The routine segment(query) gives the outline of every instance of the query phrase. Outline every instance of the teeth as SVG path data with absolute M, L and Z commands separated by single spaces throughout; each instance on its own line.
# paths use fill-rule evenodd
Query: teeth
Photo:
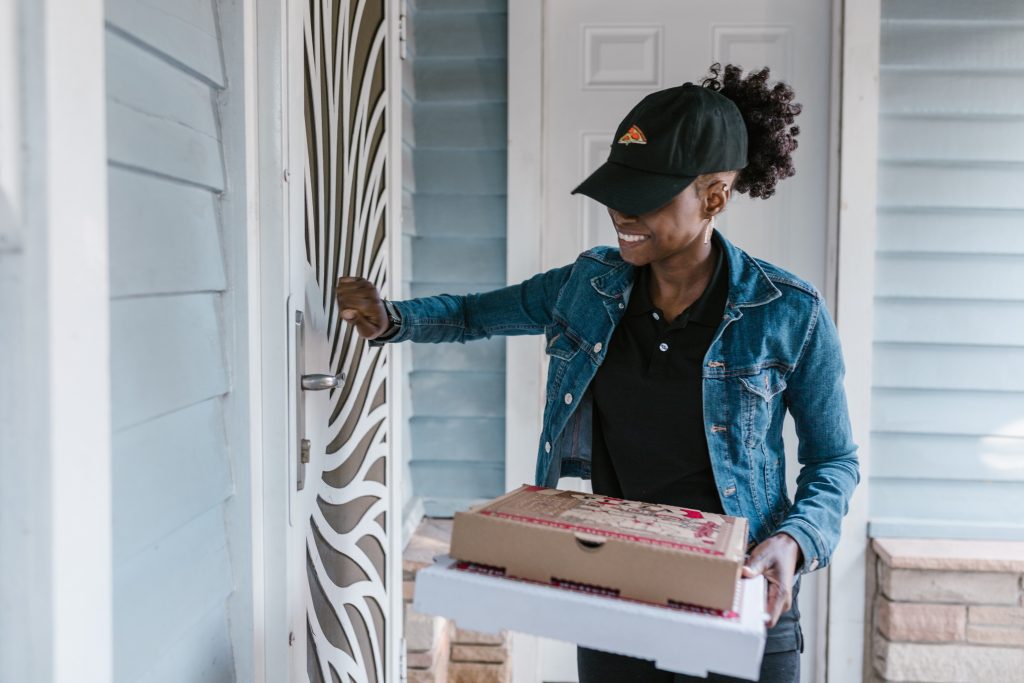
M 648 238 L 644 235 L 630 235 L 619 232 L 617 232 L 618 237 L 624 241 L 629 242 L 636 242 L 641 241 Z

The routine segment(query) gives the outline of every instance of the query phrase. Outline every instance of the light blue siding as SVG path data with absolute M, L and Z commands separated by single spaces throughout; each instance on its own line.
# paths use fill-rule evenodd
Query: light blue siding
M 878 225 L 870 512 L 873 536 L 977 538 L 1024 538 L 1024 520 L 1018 510 L 1024 495 L 1024 192 L 1024 5 L 1014 0 L 955 2 L 948 0 L 884 0 L 883 5 L 880 98 Z
M 461 294 L 496 289 L 505 285 L 506 243 L 507 107 L 506 0 L 417 0 L 411 20 L 412 36 L 406 90 L 407 111 L 412 113 L 412 130 L 405 130 L 406 168 L 414 176 L 405 180 L 409 206 L 404 227 L 410 256 L 404 294 L 414 297 L 442 293 Z M 412 348 L 408 414 L 409 474 L 413 489 L 406 494 L 421 499 L 427 514 L 444 515 L 480 499 L 493 497 L 504 491 L 504 394 L 505 340 L 497 338 L 460 345 L 420 345 Z
M 234 493 L 223 401 L 230 390 L 231 369 L 225 354 L 225 338 L 231 326 L 222 299 L 228 285 L 223 249 L 220 204 L 227 183 L 217 104 L 226 84 L 213 0 L 108 0 L 106 51 L 109 178 L 113 463 L 114 663 L 116 682 L 224 681 L 235 679 L 227 602 L 234 588 L 224 507 Z

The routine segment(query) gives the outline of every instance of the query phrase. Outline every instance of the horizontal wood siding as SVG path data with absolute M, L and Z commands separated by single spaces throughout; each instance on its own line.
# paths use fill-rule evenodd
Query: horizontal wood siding
M 219 203 L 226 184 L 217 101 L 226 83 L 213 0 L 108 0 L 106 53 L 109 174 L 113 460 L 114 661 L 116 682 L 227 681 L 235 677 L 226 604 L 234 586 L 223 507 L 234 491 L 222 400 L 230 389 L 230 370 L 225 354 L 225 337 L 231 322 L 223 319 L 222 295 L 227 288 Z
M 406 90 L 407 109 L 413 115 L 412 130 L 406 132 L 407 165 L 414 177 L 406 182 L 412 210 L 405 230 L 412 259 L 405 295 L 415 297 L 442 293 L 461 294 L 491 290 L 505 285 L 505 225 L 507 113 L 506 0 L 417 0 L 411 20 L 413 39 L 408 72 L 415 84 Z M 419 345 L 412 350 L 408 436 L 412 495 L 422 499 L 427 514 L 445 515 L 478 499 L 494 497 L 504 490 L 504 389 L 505 343 L 501 337 L 462 345 Z
M 878 230 L 870 511 L 873 536 L 1024 538 L 1024 520 L 1019 513 L 1019 501 L 1024 499 L 1024 191 L 1024 5 L 1014 0 L 963 2 L 927 0 L 887 0 L 883 1 Z

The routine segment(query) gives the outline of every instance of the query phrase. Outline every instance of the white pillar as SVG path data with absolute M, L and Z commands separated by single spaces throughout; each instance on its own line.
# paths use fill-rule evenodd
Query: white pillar
M 103 4 L 102 0 L 10 0 L 0 4 L 0 150 L 0 680 L 55 683 L 112 680 L 109 326 Z

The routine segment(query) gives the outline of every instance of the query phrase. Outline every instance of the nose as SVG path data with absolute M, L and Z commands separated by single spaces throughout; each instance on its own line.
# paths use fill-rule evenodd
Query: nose
M 628 223 L 636 220 L 637 216 L 634 214 L 626 214 L 607 206 L 609 214 L 613 221 L 620 223 Z

